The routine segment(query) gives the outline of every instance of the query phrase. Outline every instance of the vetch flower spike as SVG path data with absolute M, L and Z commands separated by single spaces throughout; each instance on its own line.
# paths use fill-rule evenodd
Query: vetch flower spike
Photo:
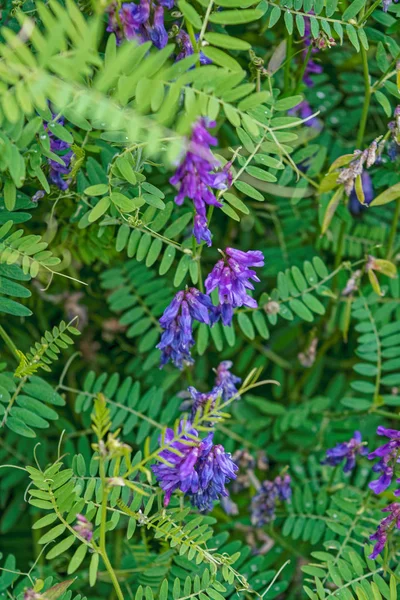
M 244 306 L 255 308 L 258 306 L 256 300 L 246 293 L 248 289 L 253 290 L 254 287 L 250 280 L 258 282 L 261 280 L 257 277 L 255 270 L 249 269 L 250 266 L 259 267 L 264 265 L 264 258 L 262 252 L 258 251 L 250 251 L 246 252 L 228 247 L 223 254 L 223 259 L 217 262 L 213 269 L 205 281 L 205 287 L 208 294 L 217 288 L 219 297 L 221 318 L 224 325 L 232 325 L 233 308 Z
M 222 390 L 222 400 L 225 402 L 237 394 L 238 390 L 236 385 L 241 383 L 242 379 L 236 376 L 232 373 L 230 371 L 233 363 L 230 361 L 222 361 L 219 365 L 215 371 L 216 375 L 215 381 L 215 385 Z M 237 399 L 240 399 L 240 396 L 237 396 Z
M 178 368 L 182 369 L 184 365 L 188 365 L 193 363 L 190 350 L 194 343 L 192 332 L 192 327 L 193 319 L 203 323 L 213 325 L 218 318 L 218 313 L 216 307 L 214 307 L 209 296 L 202 294 L 197 288 L 188 288 L 187 290 L 178 292 L 175 296 L 170 304 L 165 310 L 159 322 L 164 331 L 162 334 L 160 342 L 156 347 L 162 350 L 161 367 L 163 367 L 170 359 Z
M 400 503 L 392 503 L 382 510 L 382 512 L 389 512 L 390 514 L 382 520 L 374 534 L 370 536 L 370 540 L 376 542 L 372 552 L 368 558 L 374 559 L 382 552 L 388 540 L 388 537 L 395 528 L 400 529 Z
M 278 501 L 283 502 L 289 501 L 291 497 L 291 477 L 287 473 L 281 476 L 277 476 L 272 482 L 268 480 L 263 482 L 257 492 L 252 499 L 250 508 L 252 524 L 257 527 L 261 527 L 266 524 L 274 520 L 276 506 Z
M 229 162 L 220 172 L 212 173 L 220 164 L 211 153 L 210 146 L 217 145 L 217 139 L 209 133 L 208 129 L 215 127 L 216 123 L 205 118 L 200 118 L 193 127 L 187 151 L 174 176 L 170 178 L 170 183 L 178 188 L 178 193 L 175 198 L 176 205 L 181 205 L 186 197 L 193 201 L 195 212 L 193 234 L 197 242 L 205 241 L 207 245 L 211 247 L 211 233 L 208 227 L 206 209 L 208 205 L 222 207 L 212 190 L 226 190 L 231 182 L 231 176 L 229 172 Z
M 335 466 L 341 464 L 343 460 L 346 460 L 342 471 L 346 473 L 352 471 L 356 465 L 356 454 L 365 455 L 368 453 L 368 449 L 363 445 L 361 433 L 359 431 L 355 431 L 353 437 L 347 442 L 339 443 L 333 448 L 326 450 L 326 459 L 321 463 L 326 465 Z
M 168 447 L 160 453 L 160 458 L 164 461 L 151 467 L 161 487 L 165 491 L 164 506 L 168 506 L 172 492 L 178 489 L 188 495 L 193 506 L 202 511 L 207 511 L 212 509 L 214 501 L 221 496 L 229 496 L 225 486 L 230 480 L 236 478 L 237 467 L 233 462 L 230 454 L 226 453 L 222 445 L 213 445 L 213 433 L 208 434 L 205 439 L 194 441 L 193 437 L 198 439 L 198 433 L 188 421 L 181 421 L 177 435 L 171 428 L 166 430 L 164 441 Z
M 374 493 L 379 494 L 385 491 L 391 485 L 396 464 L 400 462 L 400 431 L 379 426 L 377 429 L 377 434 L 387 437 L 390 441 L 369 454 L 368 459 L 380 458 L 379 462 L 371 469 L 376 473 L 380 473 L 380 477 L 369 484 L 370 489 L 374 491 Z
M 93 535 L 93 525 L 85 516 L 81 514 L 76 514 L 77 523 L 73 528 L 81 537 L 87 541 L 91 542 Z

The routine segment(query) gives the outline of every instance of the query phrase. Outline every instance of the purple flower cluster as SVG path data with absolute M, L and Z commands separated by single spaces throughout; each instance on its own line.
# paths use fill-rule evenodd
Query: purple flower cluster
M 388 152 L 389 157 L 393 162 L 400 154 L 400 105 L 398 105 L 394 112 L 394 120 L 388 123 L 388 128 L 391 133 L 391 140 L 388 146 L 387 152 Z
M 176 61 L 179 61 L 194 53 L 193 46 L 189 36 L 185 31 L 181 29 L 176 36 L 175 39 L 178 45 L 180 51 L 176 58 Z M 200 64 L 204 65 L 212 63 L 211 59 L 207 58 L 204 53 L 200 52 Z M 196 40 L 200 37 L 196 34 L 195 36 Z
M 171 9 L 174 4 L 174 0 L 157 0 L 157 3 L 150 0 L 140 0 L 139 4 L 132 2 L 127 2 L 123 3 L 119 11 L 115 2 L 108 9 L 108 22 L 107 31 L 115 33 L 118 43 L 121 43 L 124 37 L 128 40 L 134 40 L 140 44 L 150 40 L 156 47 L 160 49 L 165 47 L 168 41 L 168 35 L 164 23 L 164 8 Z
M 230 369 L 232 365 L 232 361 L 222 361 L 214 372 L 216 373 L 215 384 L 211 391 L 207 392 L 201 392 L 191 385 L 188 390 L 192 398 L 191 409 L 191 421 L 193 422 L 196 414 L 204 407 L 208 404 L 210 404 L 212 408 L 219 397 L 224 403 L 237 394 L 236 384 L 241 383 L 241 378 L 237 377 L 230 372 Z M 237 396 L 237 400 L 241 397 Z
M 90 542 L 93 536 L 93 526 L 91 522 L 87 520 L 85 516 L 81 514 L 76 514 L 77 524 L 72 528 L 84 539 Z
M 200 441 L 196 430 L 192 426 L 190 422 L 181 421 L 177 434 L 171 429 L 166 429 L 165 442 L 168 447 L 160 452 L 160 457 L 163 462 L 152 466 L 153 471 L 161 487 L 165 492 L 164 505 L 168 505 L 173 491 L 179 489 L 189 497 L 192 504 L 201 511 L 207 511 L 212 509 L 214 501 L 220 497 L 228 495 L 225 485 L 232 479 L 236 478 L 237 467 L 233 462 L 230 454 L 225 452 L 222 446 L 213 444 L 213 433 L 208 434 L 206 438 Z
M 283 502 L 288 501 L 291 496 L 291 480 L 290 475 L 286 474 L 282 476 L 278 476 L 272 481 L 264 481 L 252 499 L 250 508 L 251 514 L 251 521 L 254 526 L 260 527 L 274 520 L 276 507 L 278 501 Z
M 215 128 L 216 122 L 201 118 L 193 127 L 191 136 L 187 151 L 181 163 L 178 167 L 174 175 L 169 182 L 178 188 L 178 193 L 175 198 L 175 203 L 181 206 L 186 196 L 193 201 L 195 212 L 193 232 L 197 242 L 205 241 L 211 247 L 211 233 L 208 227 L 206 212 L 207 205 L 222 207 L 212 190 L 226 190 L 231 182 L 231 176 L 229 172 L 229 162 L 223 169 L 216 173 L 212 173 L 220 164 L 214 157 L 209 147 L 217 144 L 217 139 L 208 132 L 208 128 Z
M 215 385 L 221 390 L 222 396 L 222 400 L 225 402 L 237 394 L 238 390 L 236 385 L 241 383 L 241 379 L 230 372 L 232 365 L 232 361 L 222 361 L 219 365 L 215 371 L 216 373 Z M 240 396 L 237 396 L 237 399 L 240 399 Z
M 391 485 L 395 472 L 396 466 L 400 461 L 400 431 L 379 426 L 377 429 L 377 434 L 389 438 L 389 442 L 379 447 L 368 455 L 368 459 L 380 458 L 379 462 L 372 467 L 374 472 L 380 473 L 380 477 L 369 484 L 370 489 L 379 494 L 383 492 Z M 400 503 L 391 503 L 381 512 L 389 512 L 390 514 L 382 520 L 374 534 L 370 536 L 370 540 L 376 542 L 372 552 L 370 558 L 375 559 L 383 550 L 388 539 L 388 535 L 392 532 L 395 527 L 400 529 Z M 394 492 L 394 496 L 400 496 L 400 490 Z M 400 479 L 396 479 L 396 483 L 400 483 Z
M 218 320 L 217 308 L 213 306 L 211 300 L 208 295 L 203 294 L 197 289 L 192 287 L 177 293 L 171 303 L 165 310 L 159 322 L 164 330 L 159 343 L 156 347 L 162 350 L 161 367 L 171 360 L 178 368 L 182 369 L 185 364 L 192 364 L 193 360 L 191 357 L 190 350 L 194 343 L 192 332 L 193 320 L 212 325 Z
M 392 532 L 394 528 L 400 529 L 400 503 L 391 503 L 381 511 L 390 513 L 387 517 L 382 520 L 377 529 L 376 533 L 370 536 L 370 540 L 376 542 L 372 552 L 368 558 L 374 559 L 381 553 L 387 543 L 388 535 Z
M 191 409 L 191 421 L 193 421 L 197 412 L 199 411 L 208 404 L 210 404 L 212 408 L 215 404 L 215 401 L 222 396 L 222 388 L 215 386 L 211 391 L 207 392 L 199 392 L 195 387 L 191 386 L 188 389 L 193 401 Z
M 55 137 L 51 130 L 51 124 L 46 123 L 45 128 L 48 134 L 50 142 L 50 150 L 61 158 L 64 164 L 60 164 L 52 159 L 48 159 L 49 167 L 49 180 L 61 190 L 67 190 L 72 180 L 65 179 L 65 176 L 70 174 L 72 157 L 73 157 L 73 152 L 69 143 Z M 56 122 L 60 125 L 64 125 L 64 120 L 61 116 Z
M 230 325 L 232 321 L 233 308 L 243 306 L 257 308 L 257 302 L 246 293 L 248 289 L 254 290 L 253 284 L 249 280 L 260 281 L 254 270 L 249 269 L 250 266 L 264 266 L 264 255 L 259 251 L 251 251 L 245 252 L 231 248 L 227 248 L 223 259 L 217 262 L 205 282 L 207 294 L 203 294 L 197 289 L 192 287 L 177 293 L 171 303 L 165 310 L 160 320 L 160 324 L 164 330 L 160 342 L 157 346 L 162 351 L 161 368 L 170 360 L 179 368 L 194 363 L 189 352 L 194 343 L 192 332 L 193 319 L 211 326 L 221 318 L 224 325 Z M 219 306 L 214 306 L 209 295 L 217 287 L 219 294 Z M 225 372 L 226 379 L 231 385 L 235 385 Z M 223 371 L 219 376 L 223 377 Z
M 361 179 L 362 187 L 364 195 L 364 204 L 361 204 L 357 197 L 354 187 L 349 196 L 348 208 L 350 212 L 353 216 L 359 216 L 370 204 L 374 198 L 374 191 L 372 181 L 370 176 L 367 171 L 363 171 L 361 175 Z
M 380 473 L 380 477 L 369 484 L 370 489 L 374 491 L 374 493 L 379 494 L 386 490 L 391 484 L 395 470 L 396 464 L 400 462 L 400 431 L 392 429 L 387 429 L 380 425 L 377 429 L 377 434 L 387 437 L 390 441 L 369 454 L 368 459 L 380 458 L 379 462 L 375 464 L 372 470 L 376 473 Z M 400 490 L 395 492 L 396 497 L 400 495 Z M 400 478 L 395 481 L 400 484 Z
M 354 469 L 356 462 L 356 454 L 365 455 L 369 452 L 364 445 L 363 446 L 361 433 L 359 431 L 355 431 L 353 437 L 347 442 L 339 443 L 333 448 L 326 451 L 326 459 L 321 463 L 333 466 L 337 466 L 345 459 L 345 463 L 342 471 L 346 473 Z
M 317 117 L 312 117 L 314 112 L 311 107 L 307 100 L 304 100 L 296 106 L 288 111 L 288 114 L 292 116 L 297 116 L 301 119 L 309 119 L 303 124 L 317 129 L 321 129 L 321 123 Z
M 392 1 L 395 3 L 397 3 L 399 0 L 382 0 L 382 7 L 384 12 L 387 12 L 389 8 L 392 3 Z
M 259 267 L 264 266 L 264 258 L 262 252 L 258 251 L 251 251 L 245 252 L 231 248 L 226 248 L 225 252 L 222 259 L 218 261 L 211 272 L 205 280 L 206 293 L 210 294 L 214 289 L 218 288 L 220 306 L 219 306 L 222 323 L 229 326 L 232 322 L 233 312 L 233 308 L 244 306 L 252 308 L 257 308 L 257 301 L 247 294 L 248 289 L 253 290 L 254 287 L 250 280 L 258 282 L 260 281 L 254 270 L 248 268 L 252 266 Z

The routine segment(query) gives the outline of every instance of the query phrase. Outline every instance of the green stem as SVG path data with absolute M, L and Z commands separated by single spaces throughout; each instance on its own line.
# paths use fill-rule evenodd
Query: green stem
M 300 90 L 304 75 L 311 56 L 312 51 L 313 47 L 311 43 L 308 49 L 302 65 L 297 83 L 296 88 L 295 86 L 294 94 L 297 94 Z
M 365 131 L 367 120 L 370 102 L 371 94 L 371 90 L 369 70 L 368 65 L 368 57 L 367 52 L 361 44 L 361 55 L 363 68 L 363 72 L 365 88 L 365 95 L 361 118 L 358 131 L 356 145 L 357 148 L 361 149 Z
M 107 505 L 109 490 L 106 479 L 104 462 L 104 458 L 100 454 L 99 461 L 99 471 L 102 487 L 101 517 L 100 528 L 99 551 L 111 580 L 115 590 L 118 600 L 125 600 L 117 578 L 107 554 L 106 547 L 106 537 L 107 515 Z
M 18 353 L 17 347 L 15 345 L 2 326 L 0 326 L 0 335 L 3 339 L 5 343 L 18 362 L 19 364 L 20 360 L 20 357 Z
M 398 224 L 400 213 L 400 197 L 396 202 L 395 211 L 390 232 L 386 257 L 388 259 L 392 258 L 393 252 L 393 247 L 395 242 L 397 231 Z
M 186 19 L 185 20 L 186 26 L 194 52 L 198 54 L 199 50 L 198 49 L 198 45 L 195 36 L 193 27 L 190 22 Z M 200 65 L 199 55 L 196 61 L 196 67 L 200 66 Z
M 199 36 L 198 41 L 198 45 L 200 51 L 202 41 L 207 28 L 208 23 L 213 6 L 214 2 L 214 0 L 209 0 L 209 5 L 208 5 L 202 26 Z
M 286 41 L 286 59 L 284 71 L 284 94 L 289 93 L 290 87 L 290 71 L 291 63 L 292 47 L 292 43 L 293 39 L 291 34 L 287 34 Z
M 381 4 L 381 0 L 376 0 L 372 6 L 370 8 L 360 20 L 361 21 L 365 23 L 376 8 Z

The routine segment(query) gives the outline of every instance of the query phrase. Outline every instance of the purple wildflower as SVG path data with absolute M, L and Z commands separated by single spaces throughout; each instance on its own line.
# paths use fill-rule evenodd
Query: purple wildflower
M 171 9 L 174 4 L 174 0 L 160 0 L 156 3 L 149 0 L 140 0 L 138 4 L 131 2 L 126 2 L 122 4 L 121 9 L 117 13 L 117 7 L 114 2 L 108 9 L 108 22 L 107 31 L 115 33 L 119 44 L 124 37 L 128 40 L 134 40 L 140 44 L 145 42 L 151 40 L 156 47 L 160 49 L 166 46 L 168 39 L 168 35 L 164 23 L 164 8 Z
M 386 490 L 391 484 L 396 463 L 400 462 L 400 431 L 379 426 L 377 429 L 377 434 L 390 438 L 389 442 L 379 447 L 368 455 L 368 459 L 380 458 L 379 462 L 375 464 L 372 470 L 377 473 L 381 474 L 379 478 L 368 485 L 377 494 L 379 494 Z
M 168 35 L 164 23 L 164 8 L 161 6 L 157 6 L 154 11 L 153 18 L 153 22 L 152 26 L 148 27 L 149 36 L 152 42 L 158 49 L 162 49 L 167 45 L 168 41 Z
M 122 23 L 118 15 L 118 8 L 116 2 L 114 2 L 108 6 L 106 10 L 106 14 L 108 15 L 108 21 L 106 31 L 110 33 L 114 33 L 116 37 L 117 45 L 120 45 L 124 37 L 124 33 Z
M 32 202 L 36 203 L 42 198 L 45 196 L 45 191 L 43 190 L 39 190 L 32 196 L 31 200 Z
M 392 503 L 382 510 L 382 512 L 389 512 L 390 514 L 382 520 L 377 529 L 376 533 L 370 536 L 370 540 L 376 541 L 376 543 L 371 554 L 370 554 L 369 558 L 374 559 L 381 553 L 384 548 L 388 538 L 388 535 L 392 532 L 394 528 L 400 529 L 400 503 Z
M 164 462 L 151 466 L 161 487 L 165 492 L 164 505 L 168 506 L 172 492 L 178 489 L 189 496 L 191 503 L 202 511 L 212 509 L 213 501 L 228 494 L 224 485 L 236 477 L 237 466 L 233 462 L 230 454 L 225 452 L 221 445 L 213 445 L 213 433 L 208 434 L 205 439 L 196 441 L 198 434 L 196 430 L 192 428 L 190 422 L 181 421 L 177 437 L 172 429 L 166 429 L 165 441 L 172 449 L 167 448 L 160 453 L 160 458 L 169 463 Z
M 229 494 L 226 496 L 221 497 L 221 501 L 220 501 L 222 509 L 223 509 L 226 514 L 231 516 L 235 516 L 239 514 L 239 510 L 237 505 L 232 499 Z
M 49 180 L 61 190 L 65 191 L 69 187 L 71 180 L 66 179 L 62 176 L 69 175 L 71 168 L 71 163 L 73 155 L 73 152 L 69 143 L 55 137 L 51 129 L 52 125 L 45 122 L 45 130 L 47 131 L 50 143 L 50 151 L 59 156 L 62 160 L 64 164 L 60 164 L 52 159 L 48 159 L 49 167 Z M 61 116 L 56 122 L 60 125 L 64 125 L 64 120 Z
M 128 40 L 135 40 L 139 43 L 143 43 L 149 39 L 148 34 L 144 25 L 148 22 L 150 15 L 150 0 L 140 0 L 140 4 L 128 3 L 123 3 L 119 12 L 119 15 L 125 37 Z
M 394 115 L 394 120 L 388 123 L 388 128 L 391 132 L 391 140 L 388 145 L 387 152 L 389 157 L 393 162 L 399 156 L 400 152 L 400 104 L 395 108 Z
M 374 191 L 372 181 L 370 176 L 368 172 L 364 170 L 361 175 L 362 186 L 364 195 L 364 205 L 359 201 L 354 188 L 351 192 L 349 197 L 348 208 L 350 212 L 353 216 L 359 216 L 372 201 L 374 197 Z
M 191 413 L 191 421 L 193 421 L 195 417 L 197 412 L 207 405 L 209 402 L 211 407 L 215 406 L 215 401 L 222 396 L 223 390 L 219 387 L 215 387 L 209 392 L 199 392 L 195 387 L 191 386 L 188 389 L 193 399 Z
M 382 0 L 382 7 L 384 12 L 387 12 L 388 10 L 388 9 L 392 3 L 392 1 L 395 3 L 397 3 L 399 0 Z
M 209 297 L 195 288 L 188 288 L 187 290 L 178 292 L 170 304 L 165 310 L 160 320 L 160 324 L 164 330 L 162 334 L 160 342 L 156 347 L 162 350 L 161 365 L 162 368 L 170 359 L 178 368 L 183 368 L 184 364 L 192 364 L 193 361 L 190 354 L 190 348 L 194 345 L 194 340 L 192 334 L 192 321 L 195 319 L 200 322 L 212 325 L 217 319 L 217 309 L 213 305 Z
M 195 208 L 195 216 L 193 232 L 197 242 L 205 241 L 211 247 L 211 234 L 209 230 L 206 215 L 206 206 L 210 204 L 221 208 L 222 204 L 217 199 L 211 189 L 226 190 L 230 183 L 229 164 L 217 173 L 211 173 L 219 166 L 219 162 L 215 159 L 210 150 L 210 145 L 217 145 L 217 139 L 209 133 L 207 129 L 215 127 L 216 123 L 205 118 L 200 118 L 193 127 L 188 149 L 174 176 L 170 180 L 171 184 L 178 187 L 178 193 L 175 198 L 176 204 L 181 205 L 186 197 L 192 200 Z
M 327 450 L 326 455 L 326 459 L 321 463 L 333 466 L 337 466 L 344 460 L 346 460 L 345 464 L 342 471 L 346 473 L 354 469 L 356 462 L 356 454 L 364 455 L 368 453 L 368 451 L 366 447 L 362 445 L 362 437 L 360 431 L 355 431 L 353 437 L 347 442 L 339 443 L 333 448 Z
M 291 496 L 291 477 L 286 473 L 284 476 L 278 476 L 272 481 L 264 481 L 257 492 L 252 499 L 250 508 L 251 514 L 251 521 L 254 526 L 260 527 L 274 520 L 276 506 L 278 501 L 283 502 L 288 501 Z
M 214 289 L 218 288 L 220 306 L 221 318 L 224 325 L 231 325 L 233 314 L 233 308 L 244 306 L 257 308 L 257 301 L 247 294 L 248 289 L 254 289 L 251 279 L 257 282 L 260 281 L 254 270 L 247 268 L 251 266 L 259 267 L 264 265 L 264 258 L 262 252 L 258 251 L 251 251 L 245 252 L 231 248 L 226 248 L 223 259 L 218 261 L 205 281 L 206 292 L 210 294 Z
M 306 119 L 312 116 L 314 112 L 311 107 L 307 100 L 304 100 L 296 106 L 288 111 L 288 115 L 289 114 L 293 116 L 297 116 L 301 119 Z M 310 127 L 320 130 L 321 128 L 321 123 L 317 117 L 313 117 L 305 121 L 304 125 Z
M 73 528 L 79 535 L 87 541 L 91 542 L 93 535 L 93 526 L 91 522 L 86 519 L 86 517 L 81 514 L 76 515 L 77 520 L 77 524 Z
M 222 399 L 224 402 L 236 395 L 238 391 L 236 385 L 241 383 L 241 379 L 230 372 L 230 368 L 232 367 L 232 361 L 222 361 L 219 365 L 215 371 L 216 372 L 215 385 L 222 389 Z M 240 399 L 240 396 L 237 396 L 237 399 Z
M 176 61 L 179 61 L 194 53 L 193 46 L 189 36 L 185 31 L 181 29 L 176 36 L 176 40 L 178 44 L 180 51 L 176 58 Z M 204 65 L 212 63 L 211 59 L 206 57 L 203 52 L 200 52 L 200 64 Z M 196 40 L 200 37 L 196 34 L 195 36 Z

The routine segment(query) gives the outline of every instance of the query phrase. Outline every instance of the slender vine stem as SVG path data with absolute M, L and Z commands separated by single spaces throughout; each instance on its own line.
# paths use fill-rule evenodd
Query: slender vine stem
M 312 44 L 310 44 L 307 50 L 307 52 L 304 58 L 297 82 L 294 92 L 294 94 L 297 94 L 300 90 L 303 80 L 304 75 L 311 57 L 312 50 L 313 48 Z
M 20 361 L 20 356 L 19 356 L 17 347 L 8 335 L 2 326 L 0 324 L 0 335 L 3 339 L 10 351 L 19 363 Z
M 214 0 L 210 0 L 204 18 L 198 40 L 198 46 L 200 51 L 201 43 L 202 41 L 206 31 L 210 15 L 214 4 Z
M 389 259 L 391 258 L 393 254 L 395 241 L 396 237 L 398 224 L 400 213 L 400 197 L 396 202 L 395 211 L 393 219 L 389 236 L 386 258 Z
M 369 108 L 371 95 L 371 88 L 369 71 L 368 62 L 368 57 L 367 52 L 361 44 L 361 56 L 363 68 L 363 73 L 365 88 L 365 94 L 363 108 L 357 136 L 356 145 L 357 148 L 361 148 L 365 132 L 366 127 Z
M 101 514 L 100 528 L 99 551 L 110 578 L 115 590 L 118 600 L 124 600 L 124 596 L 121 589 L 116 575 L 107 554 L 106 543 L 107 513 L 107 507 L 109 492 L 109 487 L 107 483 L 104 462 L 104 457 L 99 453 L 99 473 L 101 481 L 102 489 Z
M 291 63 L 292 47 L 293 39 L 292 35 L 288 33 L 286 39 L 286 60 L 284 68 L 284 94 L 288 93 L 290 89 L 290 71 Z

